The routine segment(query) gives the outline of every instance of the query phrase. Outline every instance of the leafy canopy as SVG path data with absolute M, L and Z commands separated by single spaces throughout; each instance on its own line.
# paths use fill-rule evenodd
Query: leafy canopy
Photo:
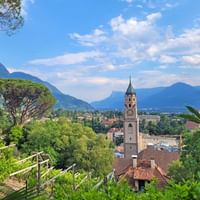
M 194 108 L 190 106 L 186 106 L 188 110 L 190 113 L 188 114 L 182 114 L 179 116 L 185 119 L 196 123 L 200 123 L 200 115 L 199 111 Z
M 22 8 L 21 9 L 22 3 L 22 1 L 20 0 L 0 0 L 0 31 L 4 31 L 9 34 L 11 34 L 13 33 L 19 28 L 23 25 L 23 18 L 21 14 Z
M 46 86 L 30 81 L 17 79 L 0 79 L 0 96 L 3 102 L 3 105 L 5 109 L 9 114 L 10 115 L 13 126 L 18 125 L 22 125 L 29 121 L 33 118 L 37 118 L 41 117 L 54 105 L 55 101 L 54 97 L 51 94 L 49 90 Z
M 93 172 L 93 174 L 100 175 L 106 174 L 112 171 L 113 149 L 110 141 L 103 135 L 99 134 L 95 134 L 92 129 L 77 123 L 73 123 L 69 121 L 65 118 L 61 118 L 56 121 L 51 120 L 41 121 L 36 121 L 26 125 L 24 128 L 24 137 L 21 142 L 22 151 L 29 154 L 34 151 L 43 151 L 49 154 L 58 168 L 65 168 L 76 162 L 78 169 L 83 169 L 88 172 Z

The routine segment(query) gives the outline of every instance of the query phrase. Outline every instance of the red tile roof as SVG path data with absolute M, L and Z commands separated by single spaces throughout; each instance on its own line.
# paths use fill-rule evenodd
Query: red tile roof
M 169 152 L 161 150 L 159 150 L 151 148 L 147 148 L 138 154 L 137 167 L 135 168 L 132 167 L 133 163 L 132 159 L 124 158 L 115 158 L 113 165 L 113 169 L 115 169 L 115 175 L 117 178 L 124 177 L 135 180 L 145 180 L 149 181 L 156 177 L 159 181 L 158 187 L 162 187 L 166 184 L 168 179 L 167 174 L 168 167 L 170 163 L 174 160 L 178 160 L 179 158 L 179 154 L 175 152 Z M 155 168 L 151 168 L 150 160 L 153 160 L 151 159 L 155 160 Z
M 191 121 L 187 121 L 185 125 L 186 128 L 190 130 L 194 130 L 195 129 L 200 128 L 200 125 L 196 123 Z
M 176 152 L 170 152 L 163 150 L 159 150 L 151 148 L 148 148 L 142 151 L 138 154 L 138 159 L 145 160 L 149 160 L 153 159 L 157 165 L 158 166 L 167 174 L 168 168 L 170 163 L 175 160 L 179 160 L 180 158 L 179 154 Z
M 115 169 L 115 175 L 118 177 L 121 175 L 125 174 L 129 167 L 132 166 L 132 159 L 124 158 L 115 158 L 114 160 L 113 167 L 114 171 Z

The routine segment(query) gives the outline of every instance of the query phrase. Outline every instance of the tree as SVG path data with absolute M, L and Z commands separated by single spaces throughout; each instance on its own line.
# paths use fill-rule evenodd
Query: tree
M 200 156 L 199 158 L 200 150 L 200 130 L 196 130 L 195 132 L 191 133 L 189 132 L 184 134 L 184 145 L 182 150 L 181 155 L 180 161 L 175 162 L 170 166 L 169 171 L 169 175 L 178 183 L 182 183 L 186 181 L 200 181 Z
M 186 106 L 188 110 L 190 113 L 191 114 L 181 114 L 180 117 L 184 118 L 184 119 L 192 121 L 196 123 L 200 123 L 200 115 L 199 111 L 194 108 L 190 106 Z
M 86 171 L 93 171 L 93 174 L 100 175 L 108 173 L 112 171 L 113 149 L 110 141 L 106 139 L 105 135 L 99 134 L 95 134 L 91 128 L 85 127 L 80 124 L 71 122 L 65 118 L 60 118 L 56 121 L 49 120 L 43 121 L 34 121 L 24 126 L 24 137 L 23 144 L 21 144 L 21 150 L 24 152 L 29 154 L 33 151 L 43 151 L 49 154 L 53 160 L 55 165 L 60 168 L 65 168 L 73 163 L 77 163 L 77 168 L 82 169 Z
M 184 134 L 184 145 L 182 150 L 181 155 L 180 161 L 175 162 L 170 166 L 169 170 L 169 174 L 173 179 L 176 182 L 180 183 L 184 182 L 188 180 L 191 181 L 191 180 L 200 181 L 200 156 L 199 158 L 200 150 L 200 139 L 199 134 L 200 136 L 200 130 L 196 130 L 194 133 L 188 132 Z M 191 106 L 187 106 L 188 111 L 189 110 L 191 114 L 181 114 L 180 116 L 184 118 L 185 119 L 192 121 L 196 123 L 200 123 L 200 115 L 198 111 L 192 107 Z
M 51 94 L 49 90 L 46 86 L 30 81 L 17 79 L 0 79 L 0 96 L 2 99 L 4 108 L 10 115 L 12 123 L 12 126 L 18 125 L 22 125 L 29 121 L 33 118 L 37 118 L 41 117 L 54 105 L 55 101 L 54 97 Z
M 20 0 L 0 0 L 0 31 L 4 31 L 8 33 L 9 34 L 13 33 L 16 29 L 20 28 L 23 24 L 23 18 L 21 14 L 22 6 L 22 1 Z
M 0 131 L 2 134 L 3 130 L 4 130 L 11 125 L 10 124 L 8 113 L 7 113 L 2 109 L 0 109 Z

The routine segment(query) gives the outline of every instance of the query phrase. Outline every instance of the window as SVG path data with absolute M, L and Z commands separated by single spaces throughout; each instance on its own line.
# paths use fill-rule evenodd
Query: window
M 131 104 L 129 104 L 129 108 L 131 108 Z
M 133 125 L 130 123 L 129 122 L 127 130 L 128 134 L 133 134 Z
M 145 190 L 145 181 L 143 180 L 139 180 L 139 191 L 144 192 Z
M 131 123 L 127 126 L 129 127 L 133 127 Z

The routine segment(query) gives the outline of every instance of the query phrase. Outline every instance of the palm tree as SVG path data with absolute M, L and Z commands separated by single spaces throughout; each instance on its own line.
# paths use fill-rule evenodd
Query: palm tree
M 194 108 L 190 106 L 186 106 L 188 110 L 190 113 L 188 114 L 180 114 L 180 118 L 181 117 L 185 119 L 193 122 L 198 123 L 200 124 L 200 115 L 199 111 Z

